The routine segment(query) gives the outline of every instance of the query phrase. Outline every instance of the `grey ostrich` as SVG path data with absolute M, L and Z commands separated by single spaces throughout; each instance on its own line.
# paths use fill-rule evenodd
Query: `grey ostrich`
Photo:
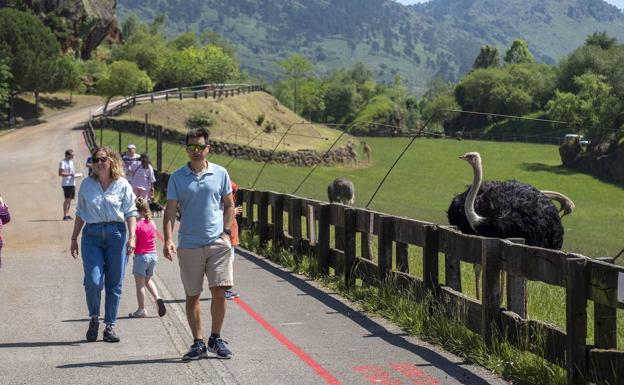
M 523 238 L 528 245 L 554 249 L 561 249 L 563 242 L 563 227 L 557 209 L 548 197 L 533 186 L 513 180 L 507 181 L 482 181 L 482 167 L 480 154 L 476 152 L 468 152 L 459 158 L 467 161 L 473 168 L 474 177 L 472 185 L 464 192 L 455 196 L 452 201 L 447 212 L 449 223 L 464 233 L 497 238 Z M 477 297 L 479 299 L 479 284 L 480 266 L 475 265 Z M 555 193 L 550 195 L 559 197 L 564 194 Z

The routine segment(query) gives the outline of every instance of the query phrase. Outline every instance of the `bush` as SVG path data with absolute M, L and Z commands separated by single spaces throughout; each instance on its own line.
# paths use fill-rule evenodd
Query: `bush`
M 265 119 L 265 115 L 263 114 L 259 114 L 255 122 L 258 126 L 262 126 L 263 123 Z
M 269 133 L 270 133 L 276 130 L 277 128 L 276 124 L 272 122 L 267 122 L 264 128 L 264 132 Z
M 186 126 L 190 128 L 206 128 L 211 127 L 214 123 L 214 119 L 211 115 L 201 112 L 196 112 L 189 117 L 186 122 Z

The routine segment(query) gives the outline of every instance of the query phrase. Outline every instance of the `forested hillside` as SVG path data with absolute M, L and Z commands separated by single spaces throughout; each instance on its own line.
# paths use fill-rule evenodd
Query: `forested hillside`
M 416 6 L 406 7 L 389 0 L 311 0 L 303 2 L 292 0 L 261 1 L 256 0 L 119 0 L 118 13 L 122 20 L 132 11 L 148 22 L 161 13 L 166 15 L 168 32 L 172 35 L 189 30 L 199 33 L 209 30 L 216 31 L 234 44 L 242 64 L 250 73 L 273 81 L 282 75 L 277 63 L 296 51 L 315 64 L 315 71 L 321 73 L 363 62 L 371 69 L 378 80 L 389 82 L 399 73 L 416 93 L 423 93 L 428 80 L 438 74 L 454 82 L 470 70 L 482 44 L 496 45 L 502 52 L 517 38 L 526 39 L 533 54 L 539 62 L 554 63 L 583 43 L 586 36 L 595 31 L 604 31 L 620 40 L 624 40 L 624 16 L 621 11 L 601 0 L 435 0 Z

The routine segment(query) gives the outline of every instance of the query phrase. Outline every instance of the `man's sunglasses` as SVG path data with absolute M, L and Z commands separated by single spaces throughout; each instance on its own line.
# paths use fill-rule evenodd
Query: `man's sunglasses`
M 108 157 L 103 157 L 99 158 L 97 157 L 93 157 L 92 159 L 92 163 L 96 164 L 101 162 L 103 163 L 107 161 L 108 159 Z
M 187 144 L 186 147 L 187 151 L 191 152 L 196 151 L 201 151 L 205 150 L 208 146 L 209 145 L 203 144 Z

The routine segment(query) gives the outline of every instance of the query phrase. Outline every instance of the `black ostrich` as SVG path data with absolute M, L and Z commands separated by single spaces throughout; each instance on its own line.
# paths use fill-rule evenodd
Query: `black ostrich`
M 329 184 L 327 188 L 328 199 L 330 203 L 341 203 L 345 205 L 353 205 L 355 200 L 355 189 L 353 183 L 349 180 L 345 178 L 337 178 Z
M 465 160 L 473 167 L 474 177 L 472 186 L 464 192 L 455 196 L 451 203 L 447 212 L 449 223 L 464 233 L 497 238 L 524 238 L 526 245 L 555 249 L 562 248 L 564 230 L 557 209 L 548 197 L 533 186 L 513 180 L 507 181 L 490 181 L 482 182 L 482 173 L 481 158 L 478 152 L 468 152 L 459 158 Z M 475 265 L 477 297 L 479 299 L 479 279 L 480 267 Z M 555 199 L 564 195 L 557 193 L 549 194 Z

